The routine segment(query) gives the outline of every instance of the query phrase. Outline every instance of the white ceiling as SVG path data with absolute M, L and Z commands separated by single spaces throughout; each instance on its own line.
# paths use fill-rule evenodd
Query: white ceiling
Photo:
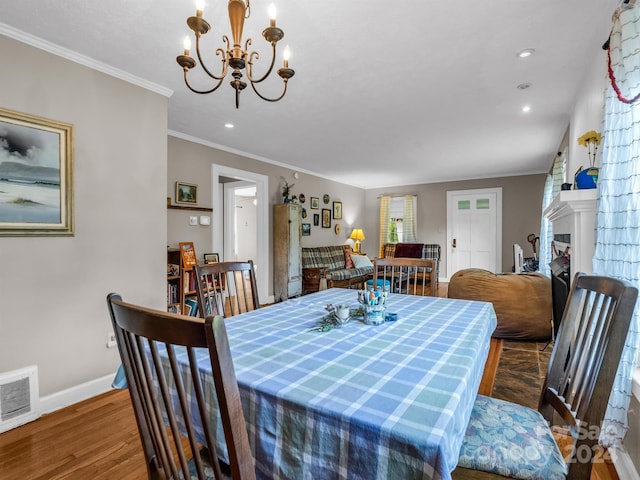
M 601 48 L 611 27 L 611 16 L 620 0 L 390 0 L 252 0 L 252 14 L 245 26 L 245 36 L 253 39 L 252 48 L 261 52 L 256 71 L 270 60 L 270 52 L 260 33 L 267 25 L 267 3 L 274 1 L 278 10 L 278 25 L 286 32 L 280 50 L 288 43 L 292 52 L 290 67 L 296 70 L 284 99 L 276 103 L 263 102 L 249 87 L 241 94 L 239 110 L 235 110 L 234 93 L 227 81 L 216 93 L 200 96 L 187 90 L 175 57 L 182 53 L 182 40 L 187 33 L 186 18 L 195 13 L 194 0 L 4 0 L 0 4 L 0 28 L 22 31 L 173 91 L 169 101 L 169 130 L 222 148 L 365 188 L 547 172 L 566 129 L 581 81 L 592 62 L 604 63 L 605 55 Z M 220 64 L 214 54 L 223 34 L 230 35 L 224 0 L 207 0 L 204 15 L 214 29 L 203 40 L 212 71 Z M 535 55 L 523 60 L 516 56 L 524 48 L 535 48 Z M 280 89 L 280 78 L 274 75 L 272 89 L 265 90 L 269 96 Z M 528 82 L 532 87 L 521 91 L 516 85 Z M 523 115 L 521 106 L 531 104 L 531 112 Z M 223 127 L 226 122 L 234 123 L 234 130 Z

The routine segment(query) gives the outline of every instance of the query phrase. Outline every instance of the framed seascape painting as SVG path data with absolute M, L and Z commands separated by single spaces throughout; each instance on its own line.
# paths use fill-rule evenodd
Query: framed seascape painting
M 189 204 L 197 204 L 197 185 L 180 182 L 176 182 L 176 190 L 175 197 L 176 203 Z
M 0 236 L 16 236 L 73 235 L 73 125 L 27 114 L 0 108 Z

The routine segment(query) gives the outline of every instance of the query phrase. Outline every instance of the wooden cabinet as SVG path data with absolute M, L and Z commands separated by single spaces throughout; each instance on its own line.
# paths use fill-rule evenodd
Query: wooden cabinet
M 301 295 L 302 291 L 302 264 L 301 233 L 301 205 L 288 203 L 274 205 L 274 293 L 275 301 L 281 301 L 293 297 Z
M 315 292 L 319 291 L 321 286 L 321 281 L 325 276 L 327 271 L 327 267 L 310 267 L 303 269 L 303 281 L 302 294 L 304 295 Z

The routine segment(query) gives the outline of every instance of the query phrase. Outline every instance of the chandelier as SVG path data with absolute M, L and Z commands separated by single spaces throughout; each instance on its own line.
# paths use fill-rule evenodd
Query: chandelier
M 204 0 L 196 0 L 196 16 L 192 16 L 187 19 L 187 25 L 195 33 L 196 50 L 197 58 L 203 70 L 215 83 L 212 88 L 205 90 L 199 90 L 192 87 L 188 80 L 188 72 L 198 64 L 190 55 L 191 43 L 189 37 L 185 37 L 184 48 L 184 54 L 177 57 L 177 62 L 183 69 L 185 82 L 188 88 L 195 93 L 202 94 L 212 93 L 219 88 L 227 74 L 228 68 L 232 69 L 230 84 L 235 91 L 236 108 L 239 108 L 239 96 L 241 91 L 246 88 L 247 83 L 242 80 L 243 76 L 242 70 L 246 70 L 246 77 L 255 93 L 264 100 L 271 102 L 276 102 L 283 98 L 286 93 L 288 80 L 296 73 L 288 65 L 290 52 L 287 45 L 283 53 L 283 67 L 277 70 L 278 75 L 282 78 L 284 85 L 280 96 L 273 98 L 269 98 L 259 93 L 255 85 L 267 79 L 273 70 L 276 57 L 276 45 L 284 36 L 284 31 L 276 26 L 275 6 L 271 5 L 269 9 L 270 23 L 268 27 L 263 30 L 262 35 L 272 46 L 272 56 L 270 66 L 264 75 L 258 78 L 254 77 L 253 66 L 255 60 L 259 58 L 259 54 L 255 51 L 247 53 L 252 41 L 249 37 L 245 42 L 243 49 L 241 45 L 244 22 L 250 15 L 250 0 L 229 0 L 228 8 L 233 46 L 231 46 L 228 36 L 223 35 L 222 39 L 227 49 L 217 48 L 215 54 L 221 58 L 222 65 L 219 74 L 214 74 L 205 65 L 202 59 L 200 48 L 200 38 L 210 30 L 211 26 L 203 17 Z

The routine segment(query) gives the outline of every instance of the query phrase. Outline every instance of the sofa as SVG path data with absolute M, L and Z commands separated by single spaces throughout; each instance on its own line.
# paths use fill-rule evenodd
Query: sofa
M 496 274 L 486 270 L 473 268 L 461 270 L 453 274 L 448 285 L 448 298 L 488 301 L 492 303 L 496 313 L 498 325 L 493 335 L 496 338 L 518 340 L 532 340 L 548 341 L 552 335 L 552 304 L 551 281 L 548 277 L 536 272 L 514 274 L 510 273 Z
M 383 258 L 403 257 L 414 258 L 420 258 L 431 259 L 435 261 L 436 271 L 435 279 L 436 281 L 436 288 L 437 290 L 439 275 L 439 265 L 441 254 L 441 248 L 439 244 L 405 243 L 386 243 L 383 247 Z
M 365 265 L 357 267 L 348 262 L 352 255 L 355 257 L 349 245 L 339 245 L 335 246 L 306 247 L 302 249 L 303 295 L 319 290 L 326 283 L 327 288 L 337 287 L 348 288 L 362 288 L 363 283 L 370 278 L 373 272 L 373 265 L 363 256 L 357 260 Z

